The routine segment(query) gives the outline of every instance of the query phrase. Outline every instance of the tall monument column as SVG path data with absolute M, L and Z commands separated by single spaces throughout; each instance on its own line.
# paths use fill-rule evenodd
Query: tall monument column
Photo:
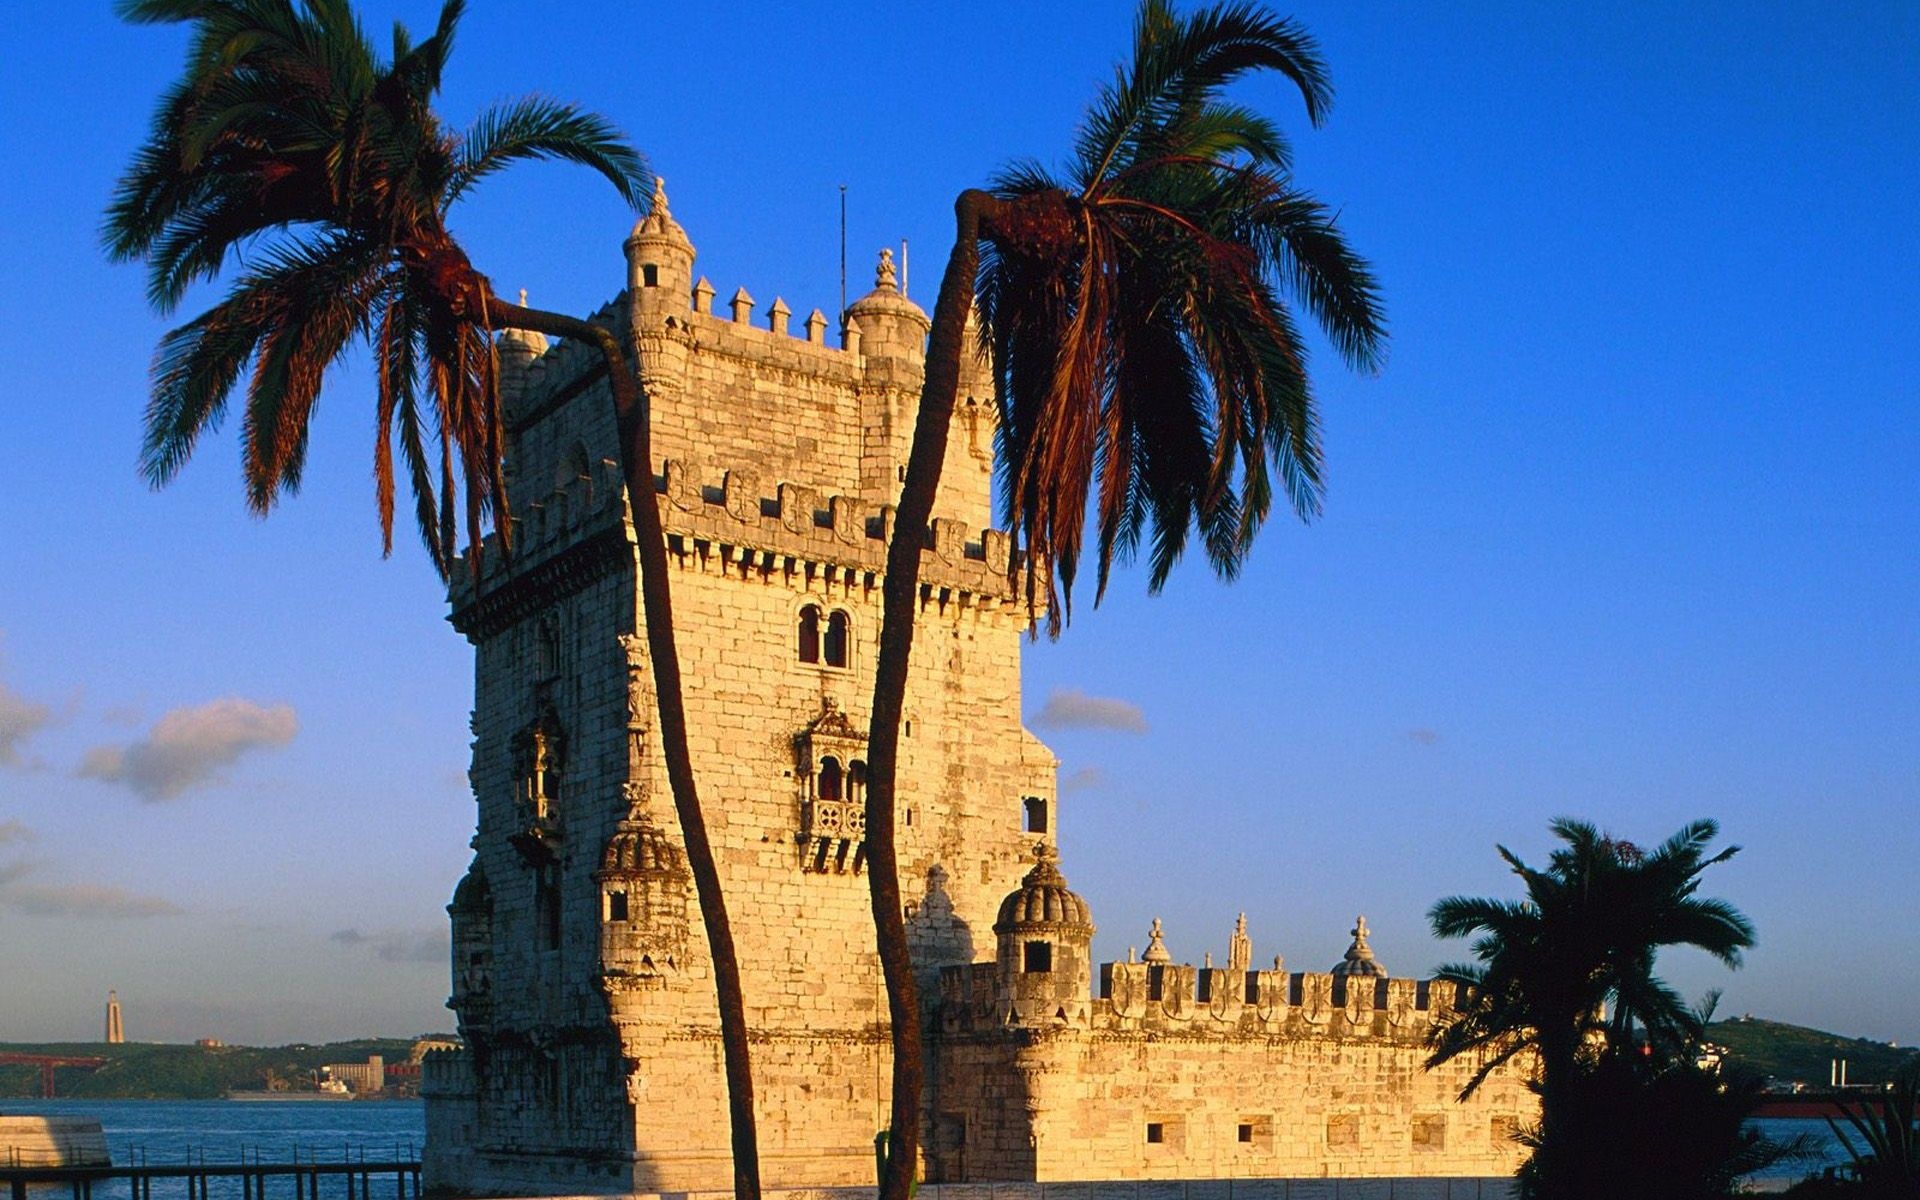
M 117 998 L 117 991 L 110 989 L 107 1000 L 105 1018 L 105 1035 L 104 1039 L 107 1044 L 122 1044 L 125 1040 L 121 1006 Z

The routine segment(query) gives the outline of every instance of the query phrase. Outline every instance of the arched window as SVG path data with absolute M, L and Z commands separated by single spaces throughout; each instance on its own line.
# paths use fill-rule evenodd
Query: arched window
M 847 775 L 847 797 L 850 803 L 864 806 L 867 777 L 867 767 L 863 760 L 852 760 L 849 765 Z
M 820 662 L 821 638 L 820 619 L 821 611 L 818 606 L 810 604 L 801 609 L 798 631 L 798 659 L 804 663 L 816 663 Z
M 837 803 L 842 797 L 842 769 L 838 760 L 832 757 L 827 757 L 822 760 L 819 771 L 818 790 L 818 800 Z
M 825 664 L 833 667 L 845 667 L 849 665 L 850 619 L 847 613 L 837 610 L 830 614 L 825 639 Z

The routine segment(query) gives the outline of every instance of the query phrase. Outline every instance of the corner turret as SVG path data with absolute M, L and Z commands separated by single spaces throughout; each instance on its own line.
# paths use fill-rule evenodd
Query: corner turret
M 680 848 L 654 824 L 639 785 L 627 784 L 628 815 L 618 823 L 603 850 L 601 868 L 592 876 L 599 887 L 601 906 L 601 981 L 618 1018 L 633 993 L 658 989 L 677 974 L 685 957 L 688 926 L 686 899 L 690 878 Z
M 865 358 L 896 358 L 920 367 L 925 362 L 925 341 L 932 323 L 926 313 L 899 291 L 891 249 L 883 249 L 880 253 L 874 290 L 854 302 L 847 310 L 849 324 L 858 331 L 858 347 Z
M 993 929 L 997 939 L 998 1006 L 1003 1023 L 1014 1025 L 1086 1025 L 1090 1003 L 1091 975 L 1090 942 L 1095 930 L 1086 901 L 1069 889 L 1057 865 L 1057 852 L 1044 841 L 1035 847 L 1036 864 L 1023 879 L 1020 887 L 1003 900 Z
M 642 311 L 675 313 L 686 310 L 691 304 L 695 250 L 683 228 L 674 220 L 670 212 L 663 179 L 657 177 L 649 212 L 636 223 L 624 244 L 628 267 L 628 289 L 637 314 Z
M 550 347 L 545 335 L 537 331 L 510 328 L 500 332 L 496 344 L 500 370 L 500 388 L 503 408 L 510 416 L 517 411 L 527 393 L 534 364 Z M 529 293 L 523 288 L 518 291 L 518 305 L 527 308 Z

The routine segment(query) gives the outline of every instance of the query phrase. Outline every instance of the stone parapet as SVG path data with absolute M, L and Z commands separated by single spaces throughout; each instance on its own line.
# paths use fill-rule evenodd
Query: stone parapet
M 100 1122 L 72 1117 L 28 1116 L 0 1116 L 0 1167 L 68 1167 L 109 1165 L 109 1153 Z
M 778 571 L 860 580 L 870 589 L 881 581 L 893 528 L 893 506 L 868 507 L 858 499 L 785 482 L 766 487 L 759 472 L 746 468 L 724 470 L 714 485 L 699 464 L 669 459 L 655 482 L 671 553 L 691 567 L 716 554 L 725 569 L 745 574 Z M 606 460 L 514 512 L 509 533 L 512 555 L 503 553 L 497 534 L 461 556 L 448 587 L 454 625 L 468 635 L 518 619 L 556 596 L 598 580 L 611 569 L 633 565 L 632 536 L 623 475 L 617 463 Z M 928 600 L 995 606 L 1017 603 L 1023 590 L 1013 573 L 1017 565 L 1011 535 L 998 529 L 974 531 L 958 519 L 934 518 L 922 560 L 921 585 Z

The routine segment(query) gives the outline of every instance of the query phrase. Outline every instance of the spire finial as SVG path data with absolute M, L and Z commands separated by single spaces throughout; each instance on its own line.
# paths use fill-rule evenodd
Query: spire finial
M 897 290 L 897 275 L 893 260 L 893 251 L 889 248 L 883 248 L 880 252 L 876 276 L 876 288 L 882 290 Z
M 1233 934 L 1230 939 L 1229 969 L 1244 971 L 1251 965 L 1251 943 L 1247 933 L 1246 917 L 1243 911 L 1238 917 Z
M 670 211 L 663 177 L 655 175 L 654 188 L 652 195 L 652 211 L 664 220 L 670 216 Z
M 1144 960 L 1149 963 L 1165 963 L 1171 961 L 1171 956 L 1164 944 L 1162 923 L 1159 917 L 1154 917 L 1150 927 L 1149 945 L 1144 955 Z
M 1370 932 L 1365 916 L 1358 916 L 1351 931 L 1353 940 L 1341 963 L 1336 965 L 1332 972 L 1337 975 L 1383 977 L 1388 974 L 1387 970 L 1376 961 L 1368 940 Z
M 526 288 L 520 288 L 518 291 L 518 303 L 520 307 L 526 307 L 528 303 L 528 292 Z

